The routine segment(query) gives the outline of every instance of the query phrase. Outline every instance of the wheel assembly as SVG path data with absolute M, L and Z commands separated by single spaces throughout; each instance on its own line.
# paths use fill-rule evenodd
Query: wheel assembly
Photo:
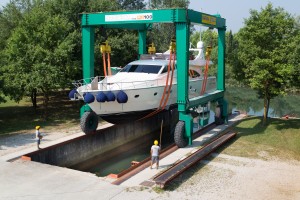
M 215 123 L 216 125 L 220 125 L 224 123 L 223 119 L 222 118 L 222 107 L 218 105 L 215 110 Z
M 85 134 L 90 134 L 95 132 L 98 126 L 98 115 L 94 112 L 85 112 L 82 116 L 80 120 L 80 126 L 82 130 Z
M 174 135 L 174 140 L 176 145 L 180 148 L 182 148 L 188 145 L 188 138 L 184 137 L 185 133 L 185 122 L 183 121 L 178 121 L 178 123 L 176 125 Z

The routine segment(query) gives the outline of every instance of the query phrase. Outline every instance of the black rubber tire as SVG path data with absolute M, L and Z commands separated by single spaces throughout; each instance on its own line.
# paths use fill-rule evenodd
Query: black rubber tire
M 80 120 L 80 126 L 82 130 L 85 134 L 90 134 L 95 133 L 96 130 L 98 126 L 98 115 L 94 112 L 85 112 L 82 116 Z
M 188 144 L 188 138 L 186 138 L 184 137 L 185 129 L 185 122 L 183 121 L 178 121 L 178 123 L 176 125 L 174 135 L 174 140 L 176 145 L 180 148 L 186 147 Z
M 220 106 L 216 106 L 215 112 L 215 116 L 219 118 L 221 118 L 221 107 Z
M 222 107 L 221 106 L 217 106 L 215 110 L 215 123 L 216 125 L 220 125 L 224 123 L 224 121 L 222 119 Z

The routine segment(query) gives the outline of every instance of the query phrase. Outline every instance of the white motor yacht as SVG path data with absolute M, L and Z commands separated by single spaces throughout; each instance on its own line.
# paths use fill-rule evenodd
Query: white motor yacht
M 95 77 L 90 79 L 89 83 L 86 84 L 84 80 L 75 82 L 76 89 L 70 92 L 69 97 L 72 99 L 79 99 L 84 100 L 95 113 L 106 121 L 116 124 L 139 119 L 156 110 L 161 109 L 161 110 L 176 106 L 177 96 L 177 75 L 178 77 L 177 71 L 176 60 L 170 62 L 170 53 L 166 52 L 161 54 L 152 54 L 142 55 L 140 60 L 131 62 L 114 75 L 103 77 Z M 211 64 L 211 61 L 206 61 L 203 49 L 203 43 L 198 44 L 196 49 L 190 49 L 189 72 L 189 98 L 200 96 L 202 91 L 204 76 L 203 70 L 206 64 Z M 211 92 L 216 90 L 216 76 L 207 77 L 207 82 L 205 85 L 205 92 Z M 174 68 L 172 72 L 172 65 Z

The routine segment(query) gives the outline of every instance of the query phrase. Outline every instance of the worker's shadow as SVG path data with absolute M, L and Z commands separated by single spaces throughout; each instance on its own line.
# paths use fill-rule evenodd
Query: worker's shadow
M 46 137 L 50 134 L 44 133 L 42 133 L 43 138 L 41 139 L 42 143 L 44 141 L 52 141 Z

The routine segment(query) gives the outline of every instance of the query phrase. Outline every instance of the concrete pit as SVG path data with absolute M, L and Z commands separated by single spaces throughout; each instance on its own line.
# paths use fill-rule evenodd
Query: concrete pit
M 105 176 L 111 173 L 118 173 L 130 167 L 131 165 L 131 161 L 140 161 L 149 156 L 149 152 L 154 140 L 159 140 L 160 134 L 161 123 L 163 119 L 162 149 L 163 148 L 174 142 L 172 132 L 178 120 L 178 114 L 177 110 L 172 110 L 162 112 L 150 118 L 125 124 L 115 125 L 104 129 L 98 130 L 93 134 L 85 135 L 45 148 L 22 156 L 22 160 L 28 160 L 62 167 L 66 167 L 82 171 L 92 172 L 100 176 Z

